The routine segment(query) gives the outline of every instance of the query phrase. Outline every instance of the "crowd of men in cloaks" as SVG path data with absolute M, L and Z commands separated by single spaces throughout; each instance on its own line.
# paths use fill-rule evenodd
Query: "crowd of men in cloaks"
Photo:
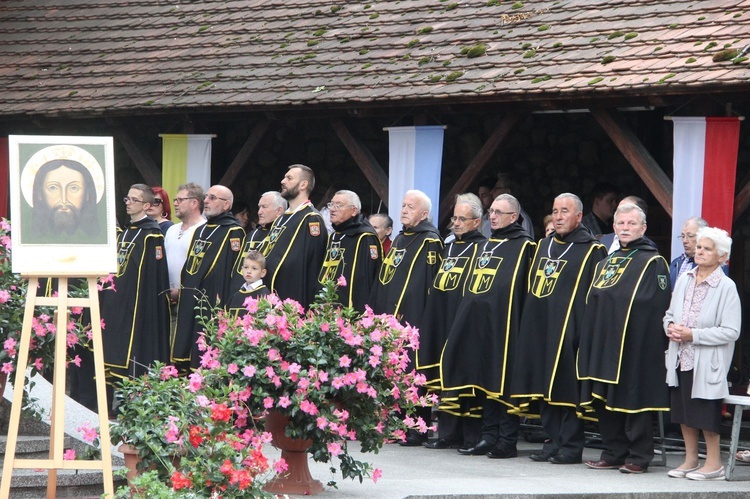
M 561 464 L 580 463 L 584 441 L 582 417 L 596 415 L 602 424 L 622 431 L 638 417 L 669 409 L 668 396 L 661 372 L 664 334 L 643 335 L 643 331 L 659 331 L 670 293 L 668 265 L 642 236 L 610 254 L 581 222 L 584 208 L 578 196 L 564 192 L 555 198 L 553 208 L 554 233 L 535 242 L 521 223 L 521 205 L 510 193 L 495 196 L 488 211 L 474 193 L 457 196 L 452 218 L 452 233 L 445 241 L 430 220 L 431 200 L 422 191 L 408 190 L 401 203 L 401 230 L 384 253 L 380 236 L 361 212 L 360 198 L 350 190 L 337 191 L 328 204 L 332 231 L 309 199 L 316 182 L 312 169 L 299 164 L 288 167 L 279 192 L 267 192 L 259 199 L 258 225 L 247 233 L 232 213 L 233 195 L 227 187 L 215 185 L 206 191 L 194 184 L 181 185 L 173 203 L 178 222 L 163 236 L 158 225 L 144 213 L 154 193 L 141 183 L 132 187 L 127 198 L 130 221 L 118 235 L 118 272 L 102 292 L 101 308 L 105 326 L 105 363 L 111 378 L 137 375 L 155 360 L 174 363 L 187 370 L 199 364 L 197 345 L 202 311 L 195 312 L 200 299 L 227 304 L 240 289 L 264 290 L 309 306 L 324 280 L 345 277 L 348 286 L 339 294 L 342 304 L 362 311 L 367 304 L 377 313 L 391 313 L 420 330 L 420 343 L 412 364 L 427 377 L 427 389 L 440 393 L 436 439 L 411 431 L 402 445 L 422 445 L 434 449 L 457 448 L 461 454 L 516 458 L 520 416 L 539 416 L 549 439 L 530 459 Z M 599 305 L 586 307 L 590 289 L 620 287 L 640 305 L 636 314 L 628 306 L 601 299 Z M 242 277 L 243 258 L 253 250 L 265 256 L 266 272 L 261 282 L 249 283 Z M 643 215 L 638 207 L 628 204 L 622 216 Z M 631 452 L 643 454 L 640 464 L 647 468 L 650 451 L 639 448 Z M 598 332 L 603 324 L 616 333 L 604 339 Z M 424 407 L 419 416 L 430 423 L 432 407 Z M 488 237 L 479 229 L 489 220 Z

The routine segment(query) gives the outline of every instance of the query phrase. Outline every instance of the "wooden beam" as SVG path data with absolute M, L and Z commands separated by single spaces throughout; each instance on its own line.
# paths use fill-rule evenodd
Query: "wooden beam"
M 258 121 L 247 139 L 221 179 L 219 184 L 224 186 L 229 187 L 233 184 L 236 178 L 243 169 L 254 152 L 270 126 L 270 121 L 263 119 Z
M 441 203 L 439 214 L 439 224 L 442 224 L 452 213 L 451 209 L 456 195 L 465 192 L 474 181 L 482 172 L 500 145 L 518 122 L 528 115 L 525 113 L 511 113 L 506 115 L 496 127 L 488 139 L 473 159 L 469 164 Z
M 123 147 L 133 162 L 135 166 L 142 176 L 145 183 L 151 186 L 161 185 L 161 180 L 160 169 L 148 154 L 139 147 L 126 130 L 122 127 L 116 127 L 112 129 L 115 138 Z
M 672 217 L 672 203 L 673 185 L 671 181 L 619 113 L 608 109 L 600 108 L 593 108 L 591 113 L 615 144 L 667 213 Z
M 360 141 L 355 138 L 348 129 L 341 119 L 332 119 L 331 126 L 363 173 L 379 197 L 387 207 L 389 202 L 388 195 L 388 178 L 381 166 L 369 149 Z
M 744 213 L 750 205 L 750 182 L 746 182 L 736 196 L 734 204 L 733 221 L 737 221 Z

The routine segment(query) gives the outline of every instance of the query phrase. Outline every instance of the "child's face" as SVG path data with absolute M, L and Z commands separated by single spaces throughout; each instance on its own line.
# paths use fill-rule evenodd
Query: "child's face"
M 242 270 L 243 276 L 246 282 L 251 283 L 263 278 L 266 274 L 266 269 L 262 267 L 260 263 L 256 261 L 248 259 L 245 259 L 243 263 Z

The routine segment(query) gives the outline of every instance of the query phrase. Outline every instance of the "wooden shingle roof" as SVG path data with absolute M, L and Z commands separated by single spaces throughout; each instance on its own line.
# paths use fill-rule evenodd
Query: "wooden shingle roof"
M 459 0 L 358 0 L 82 1 L 7 0 L 0 3 L 0 116 L 128 115 L 138 113 L 298 109 L 308 107 L 392 106 L 447 103 L 555 101 L 709 92 L 739 92 L 750 89 L 750 0 L 720 1 L 672 0 L 583 0 L 539 1 Z

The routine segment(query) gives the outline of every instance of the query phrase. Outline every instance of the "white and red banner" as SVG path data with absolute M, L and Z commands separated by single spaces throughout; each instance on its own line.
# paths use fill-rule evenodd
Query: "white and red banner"
M 682 241 L 676 238 L 680 235 L 684 220 L 694 216 L 699 216 L 705 219 L 710 226 L 722 228 L 731 235 L 734 203 L 736 170 L 738 153 L 740 121 L 738 117 L 674 117 L 674 160 L 672 248 L 672 260 L 683 253 Z

